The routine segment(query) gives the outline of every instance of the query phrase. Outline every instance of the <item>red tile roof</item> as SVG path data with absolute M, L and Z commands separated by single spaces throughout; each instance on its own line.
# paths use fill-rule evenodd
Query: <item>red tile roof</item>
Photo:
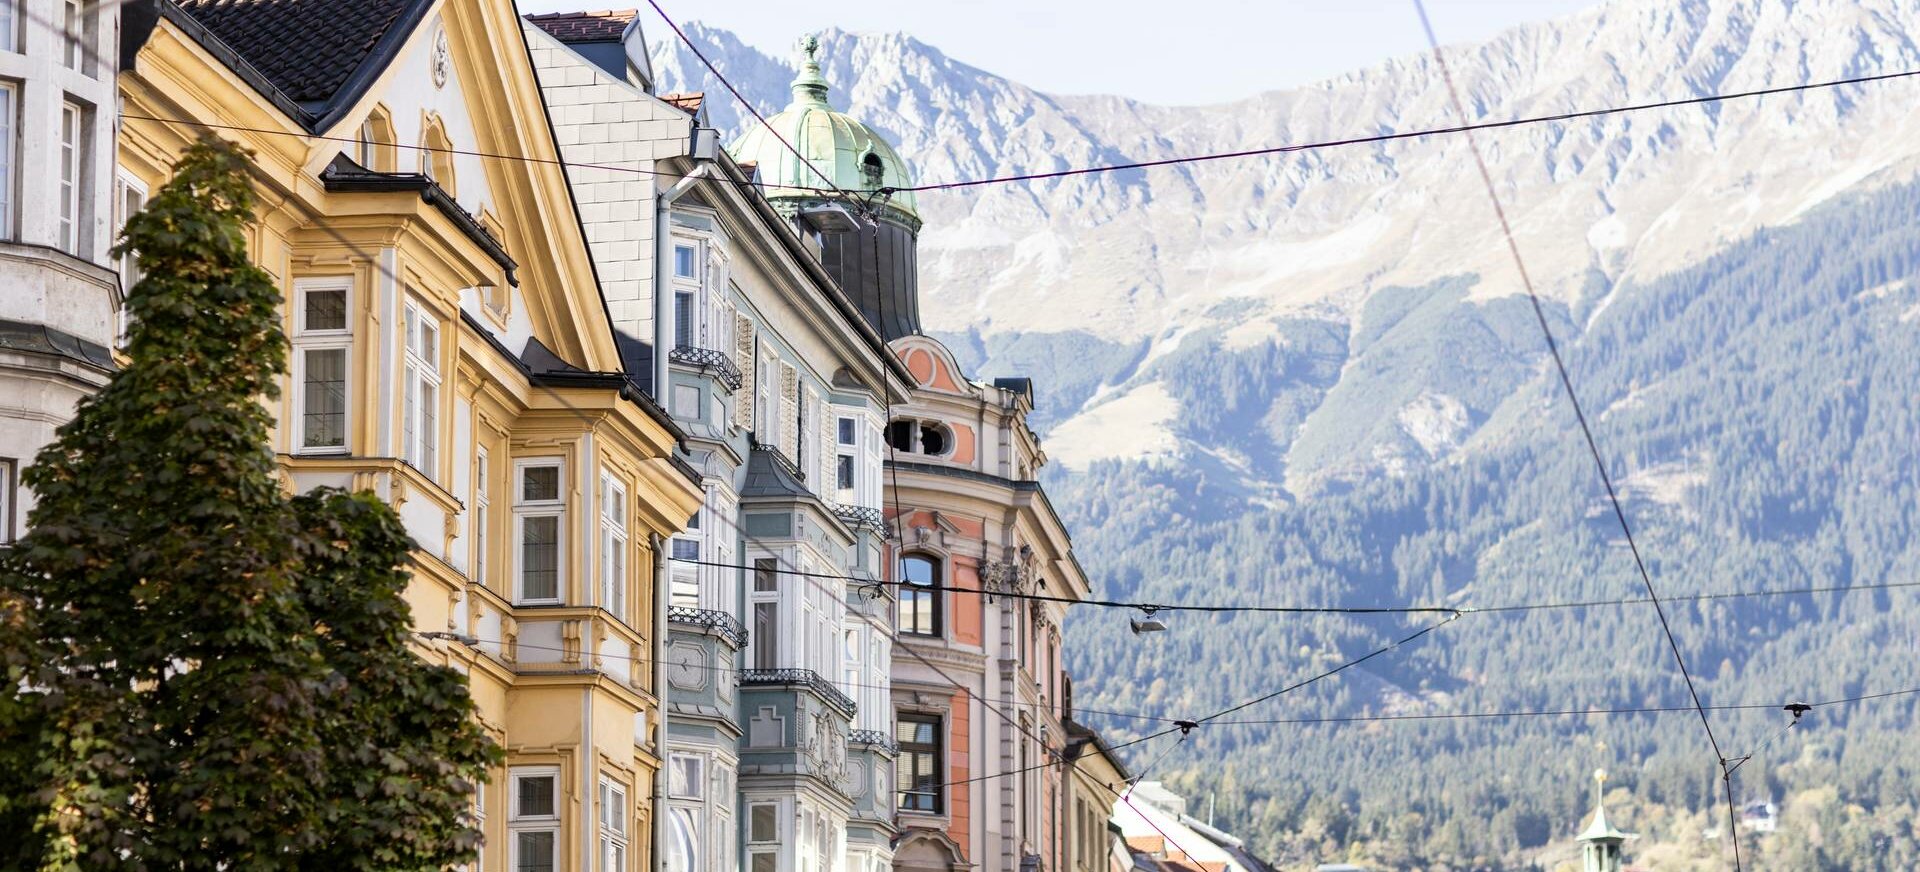
M 627 26 L 637 15 L 637 9 L 627 9 L 526 15 L 526 19 L 562 42 L 595 42 L 618 41 Z
M 669 103 L 691 114 L 698 114 L 704 99 L 704 92 L 677 92 L 660 95 L 659 99 Z

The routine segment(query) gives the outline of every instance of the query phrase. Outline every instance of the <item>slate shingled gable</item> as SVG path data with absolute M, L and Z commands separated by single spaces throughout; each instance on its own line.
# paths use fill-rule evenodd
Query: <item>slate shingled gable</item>
M 177 6 L 238 55 L 311 117 L 302 120 L 312 130 L 324 130 L 335 121 L 334 114 L 355 102 L 399 50 L 433 5 L 431 0 L 354 0 L 350 4 L 332 0 L 178 0 Z

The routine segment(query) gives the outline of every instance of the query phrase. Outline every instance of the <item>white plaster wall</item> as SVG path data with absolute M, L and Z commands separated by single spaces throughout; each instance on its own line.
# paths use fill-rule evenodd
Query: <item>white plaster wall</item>
M 13 198 L 16 241 L 56 247 L 58 238 L 60 120 L 63 102 L 69 98 L 91 108 L 90 148 L 82 193 L 83 245 L 77 256 L 97 264 L 106 265 L 113 237 L 111 195 L 114 176 L 118 3 L 93 4 L 97 18 L 91 45 L 83 47 L 82 57 L 92 56 L 93 74 L 67 69 L 63 63 L 64 38 L 60 28 L 62 0 L 16 0 L 16 52 L 0 51 L 0 77 L 16 83 L 19 95 Z
M 475 131 L 475 123 L 455 63 L 443 86 L 435 85 L 432 73 L 433 47 L 444 26 L 440 14 L 425 20 L 411 37 L 407 47 L 393 62 L 372 91 L 388 107 L 393 124 L 397 149 L 395 170 L 406 172 L 418 171 L 425 152 L 405 146 L 421 146 L 424 121 L 429 113 L 437 114 L 455 151 L 482 152 Z M 493 203 L 484 158 L 471 154 L 457 154 L 453 156 L 455 201 L 474 215 Z M 347 119 L 333 135 L 348 136 L 356 134 L 365 113 Z
M 534 64 L 575 197 L 607 304 L 616 328 L 651 343 L 655 178 L 650 174 L 658 160 L 688 153 L 692 122 L 687 113 L 609 75 L 531 23 L 523 23 Z

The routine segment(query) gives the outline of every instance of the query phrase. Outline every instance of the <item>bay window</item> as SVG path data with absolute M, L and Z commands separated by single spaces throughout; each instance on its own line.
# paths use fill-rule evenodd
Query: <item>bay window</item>
M 558 459 L 522 460 L 516 468 L 517 488 L 514 509 L 518 557 L 514 598 L 517 603 L 557 603 L 561 601 L 564 563 L 561 539 L 564 527 L 565 503 L 562 485 L 562 463 Z
M 293 448 L 295 453 L 312 454 L 348 452 L 349 394 L 349 369 L 351 344 L 352 284 L 348 279 L 315 279 L 295 281 L 295 298 L 292 372 L 293 392 Z

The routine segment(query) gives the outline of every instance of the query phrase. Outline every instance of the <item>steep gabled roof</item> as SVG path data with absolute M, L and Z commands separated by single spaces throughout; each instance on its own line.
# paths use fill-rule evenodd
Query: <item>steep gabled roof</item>
M 336 0 L 177 0 L 177 6 L 268 81 L 269 85 L 296 104 L 305 115 L 298 120 L 310 130 L 323 131 L 335 121 L 338 113 L 356 102 L 424 18 L 433 0 L 355 0 L 347 4 Z

